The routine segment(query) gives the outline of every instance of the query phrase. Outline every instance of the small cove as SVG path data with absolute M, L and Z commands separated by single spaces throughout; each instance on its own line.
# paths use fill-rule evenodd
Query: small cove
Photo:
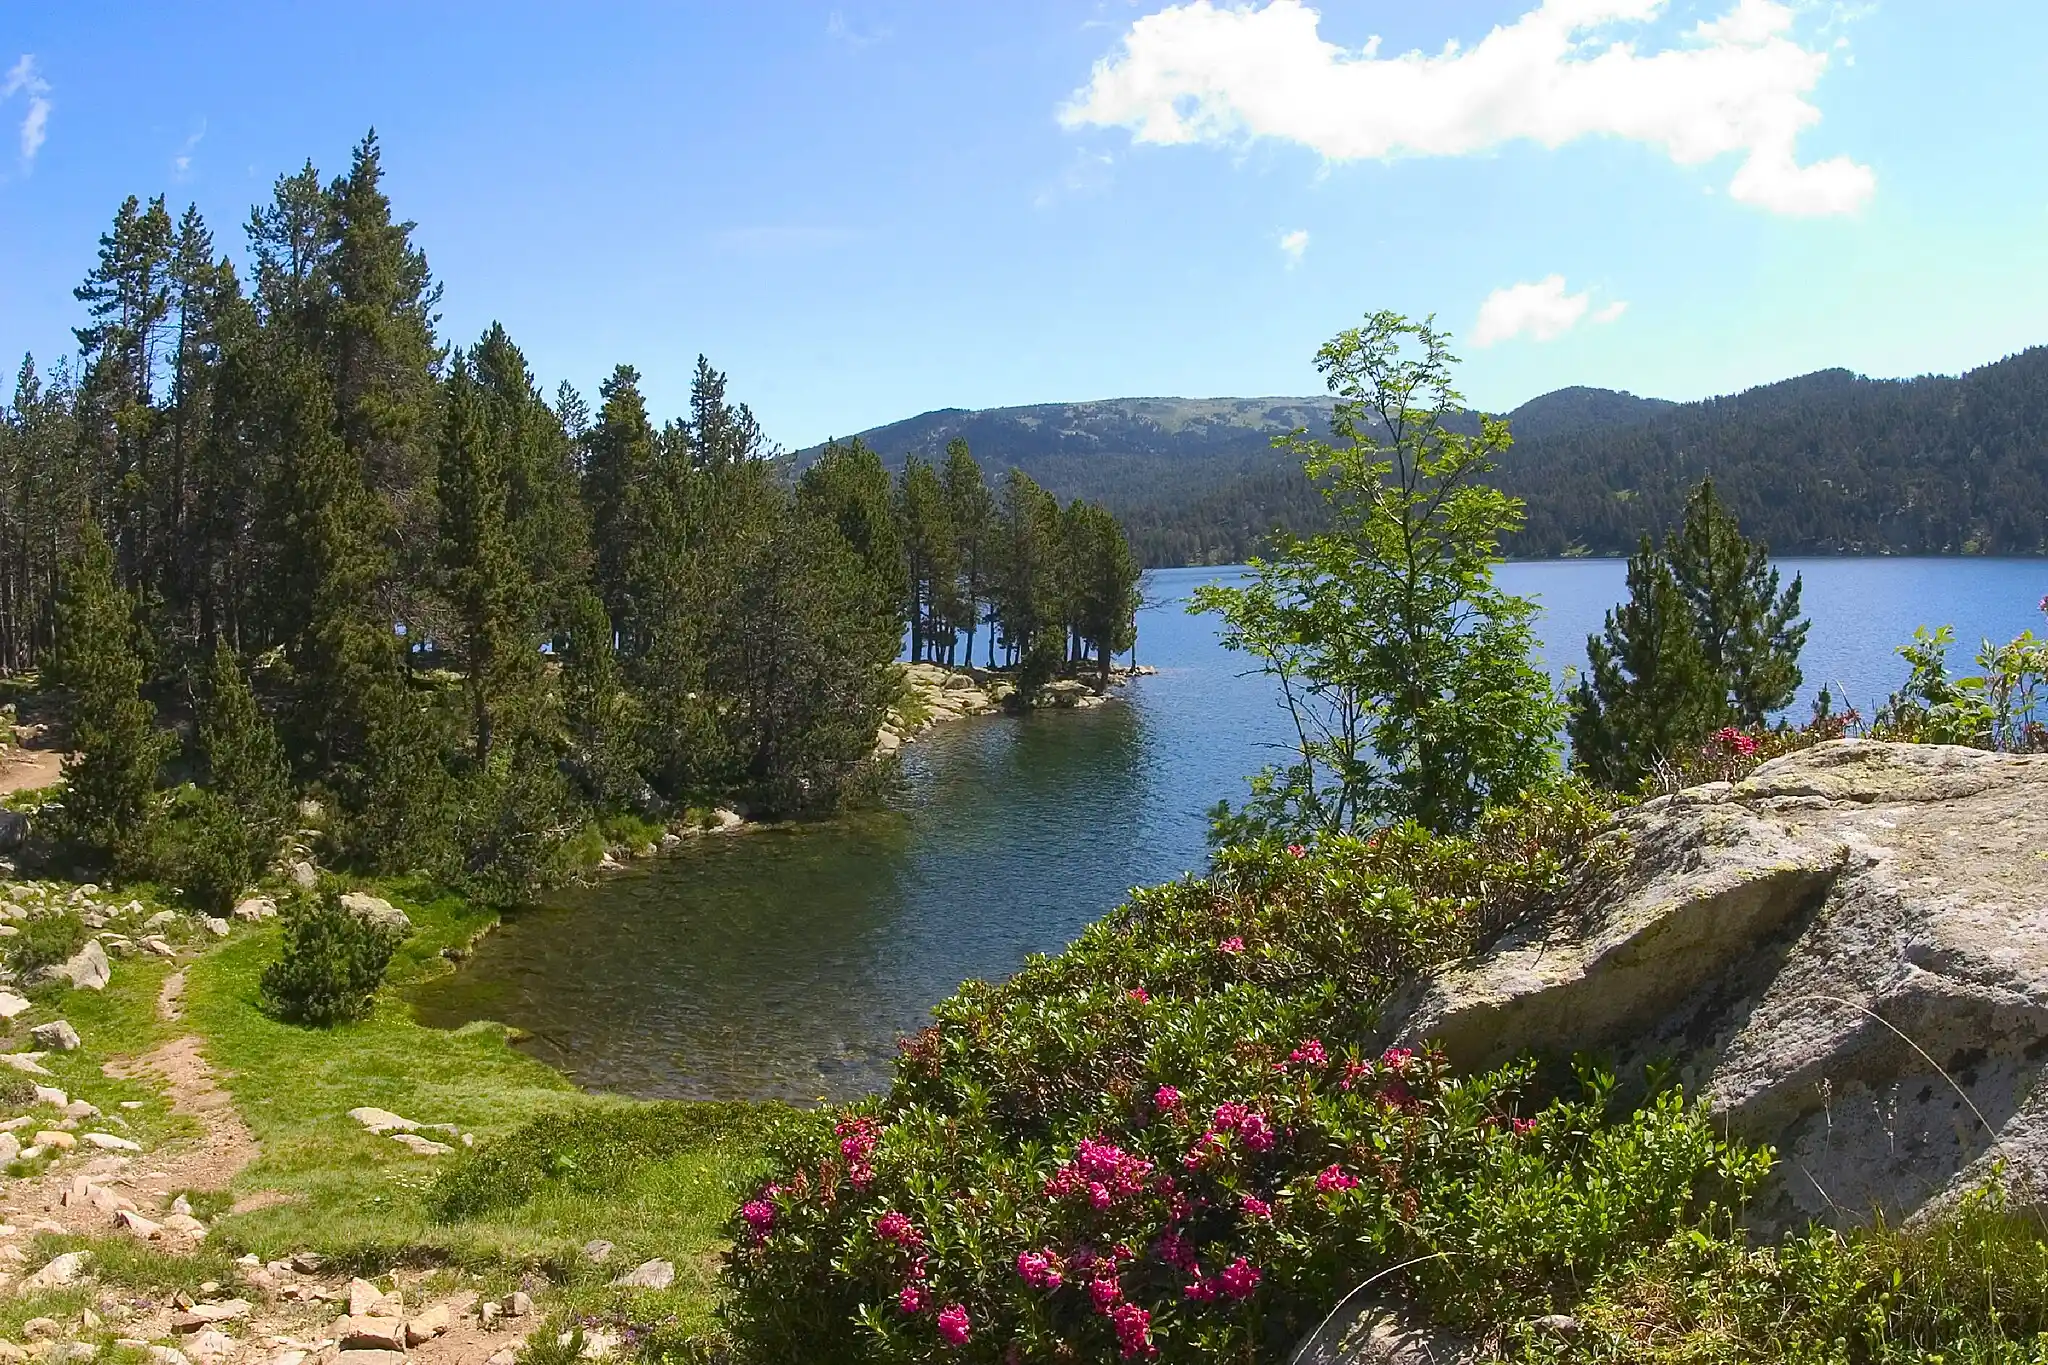
M 939 727 L 905 751 L 907 790 L 896 808 L 823 823 L 692 841 L 682 852 L 509 918 L 459 971 L 428 984 L 413 1000 L 422 1021 L 447 1027 L 489 1017 L 527 1031 L 526 1047 L 588 1088 L 645 1097 L 843 1099 L 884 1086 L 897 1040 L 964 979 L 1007 975 L 1031 952 L 1055 951 L 1137 886 L 1200 868 L 1206 810 L 1269 759 L 1285 728 L 1268 686 L 1217 643 L 1213 621 L 1183 614 L 1187 592 L 1234 569 L 1182 569 L 1155 575 L 1156 605 L 1141 617 L 1139 659 L 1161 671 L 1131 684 L 1121 700 L 1092 711 L 969 720 Z M 1805 612 L 1812 620 L 1799 713 L 1822 683 L 1865 711 L 1905 676 L 1893 650 L 1919 624 L 1954 623 L 1964 664 L 1982 635 L 2003 639 L 2042 622 L 2036 604 L 2048 586 L 2048 563 L 2029 560 L 1832 559 L 1784 562 L 1805 579 Z M 1546 666 L 1555 672 L 1582 662 L 1585 637 L 1626 590 L 1618 560 L 1505 564 L 1503 585 L 1539 598 Z

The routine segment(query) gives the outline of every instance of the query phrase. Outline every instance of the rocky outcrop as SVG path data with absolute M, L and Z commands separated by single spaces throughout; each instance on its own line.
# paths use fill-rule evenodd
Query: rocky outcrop
M 1782 1160 L 1761 1223 L 1856 1222 L 1877 1209 L 1896 1219 L 1940 1208 L 1999 1169 L 2024 1198 L 2048 1189 L 2048 757 L 1999 756 L 1969 749 L 1841 740 L 1775 760 L 1738 784 L 1715 784 L 1644 803 L 1619 821 L 1628 870 L 1602 899 L 1514 933 L 1480 956 L 1429 981 L 1388 1011 L 1388 1042 L 1438 1041 L 1457 1066 L 1484 1067 L 1520 1053 L 1605 1052 L 1630 1069 L 1663 1058 L 1742 1135 L 1775 1145 Z
M 405 913 L 387 900 L 364 892 L 354 891 L 341 894 L 339 901 L 342 908 L 360 920 L 400 935 L 409 935 L 414 927 Z

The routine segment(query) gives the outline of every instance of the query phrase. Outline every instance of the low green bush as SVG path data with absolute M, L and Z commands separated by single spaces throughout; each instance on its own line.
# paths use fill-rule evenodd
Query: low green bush
M 773 1173 L 734 1216 L 728 1317 L 736 1337 L 763 1360 L 1277 1360 L 1351 1289 L 1377 1273 L 1443 1321 L 1475 1325 L 1568 1308 L 1594 1277 L 1681 1228 L 1724 1221 L 1768 1170 L 1768 1156 L 1717 1136 L 1703 1112 L 1672 1091 L 1621 1104 L 1612 1079 L 1586 1066 L 1572 1095 L 1547 1099 L 1527 1064 L 1458 1080 L 1435 1055 L 1361 1049 L 1388 994 L 1426 968 L 1471 950 L 1523 916 L 1586 894 L 1613 867 L 1603 808 L 1580 788 L 1565 785 L 1490 814 L 1470 837 L 1436 838 L 1411 826 L 1299 846 L 1223 850 L 1208 877 L 1145 890 L 1057 957 L 1036 959 L 1002 986 L 972 983 L 938 1009 L 938 1023 L 907 1041 L 887 1098 L 789 1123 L 773 1142 Z
M 401 941 L 400 934 L 352 914 L 341 905 L 338 895 L 332 892 L 300 898 L 285 906 L 279 956 L 264 970 L 259 988 L 264 1009 L 289 1022 L 325 1027 L 366 1017 L 374 1004 L 374 996 Z
M 252 829 L 234 804 L 212 791 L 187 787 L 175 793 L 153 817 L 147 835 L 149 869 L 158 881 L 179 887 L 192 904 L 210 914 L 225 914 L 242 892 L 261 878 L 277 840 Z
M 83 948 L 89 936 L 89 932 L 77 912 L 67 911 L 37 914 L 18 923 L 19 933 L 7 940 L 6 955 L 9 964 L 21 979 L 28 980 L 46 968 L 65 962 Z

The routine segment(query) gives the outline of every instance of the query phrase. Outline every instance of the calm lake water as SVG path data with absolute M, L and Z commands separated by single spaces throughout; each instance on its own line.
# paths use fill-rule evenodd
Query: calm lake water
M 529 1049 L 588 1087 L 646 1097 L 840 1099 L 884 1086 L 896 1039 L 966 978 L 1006 976 L 1030 953 L 1057 950 L 1134 886 L 1170 879 L 1202 865 L 1206 808 L 1241 793 L 1244 776 L 1269 762 L 1285 732 L 1270 689 L 1217 643 L 1212 621 L 1184 614 L 1186 593 L 1233 571 L 1195 568 L 1156 574 L 1157 604 L 1141 618 L 1138 659 L 1161 670 L 1096 711 L 970 720 L 941 727 L 905 751 L 909 791 L 899 810 L 814 826 L 695 841 L 682 853 L 510 919 L 459 973 L 431 984 L 414 1002 L 422 1020 L 445 1027 L 489 1017 L 529 1031 Z M 2042 623 L 2036 604 L 2048 588 L 2048 561 L 1874 559 L 1784 561 L 1784 571 L 1803 575 L 1810 631 L 1799 715 L 1822 683 L 1867 712 L 1904 677 L 1893 650 L 1919 624 L 1953 623 L 1969 655 L 1982 635 L 2003 639 Z M 1626 591 L 1620 561 L 1513 563 L 1500 570 L 1504 587 L 1540 599 L 1546 666 L 1560 672 L 1583 663 L 1585 638 Z

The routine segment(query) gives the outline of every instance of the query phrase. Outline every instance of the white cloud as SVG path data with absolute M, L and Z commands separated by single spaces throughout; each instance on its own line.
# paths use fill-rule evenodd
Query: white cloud
M 1473 343 L 1483 348 L 1525 336 L 1540 343 L 1555 340 L 1571 330 L 1587 317 L 1591 304 L 1591 292 L 1569 293 L 1564 276 L 1555 273 L 1536 282 L 1525 282 L 1494 290 L 1482 303 L 1473 330 Z M 1627 301 L 1613 301 L 1591 314 L 1595 325 L 1615 322 L 1626 311 Z
M 1305 229 L 1296 229 L 1282 233 L 1278 239 L 1278 247 L 1287 259 L 1290 270 L 1301 262 L 1309 244 L 1311 234 Z
M 1828 49 L 1805 47 L 1791 35 L 1793 10 L 1781 0 L 1737 0 L 1721 17 L 1697 24 L 1674 45 L 1646 53 L 1611 30 L 1659 18 L 1666 0 L 1546 0 L 1468 49 L 1448 42 L 1440 53 L 1381 57 L 1377 38 L 1354 52 L 1323 40 L 1318 11 L 1299 0 L 1230 7 L 1190 0 L 1136 20 L 1117 52 L 1095 64 L 1090 81 L 1059 113 L 1065 127 L 1126 127 L 1137 141 L 1165 145 L 1277 138 L 1306 145 L 1332 160 L 1470 155 L 1523 139 L 1552 148 L 1586 137 L 1608 135 L 1655 146 L 1682 166 L 1742 155 L 1728 188 L 1735 198 L 1774 212 L 1803 215 L 1854 212 L 1875 190 L 1873 170 L 1842 156 L 1800 164 L 1796 139 L 1822 117 L 1809 97 L 1830 61 Z
M 207 130 L 207 121 L 202 119 L 197 129 L 185 140 L 177 154 L 173 156 L 172 163 L 175 177 L 182 181 L 189 176 L 197 147 L 203 139 Z
M 49 96 L 52 87 L 39 75 L 33 54 L 23 54 L 0 82 L 0 99 L 10 99 L 17 94 L 25 94 L 27 98 L 26 112 L 19 130 L 20 156 L 25 163 L 31 163 L 46 139 L 48 122 L 53 106 Z

